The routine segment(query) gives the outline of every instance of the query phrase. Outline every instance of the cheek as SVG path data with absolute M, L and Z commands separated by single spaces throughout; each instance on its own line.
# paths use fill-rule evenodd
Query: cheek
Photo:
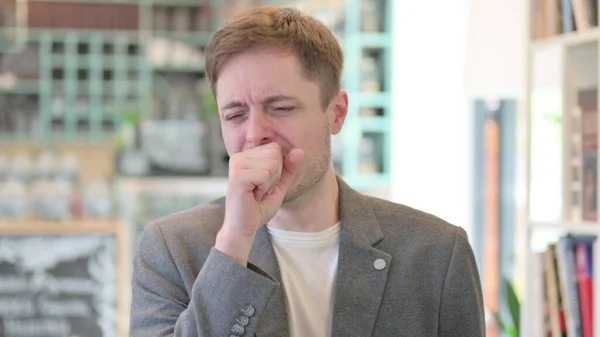
M 236 129 L 232 129 L 224 127 L 222 127 L 222 137 L 227 151 L 229 155 L 232 155 L 239 152 L 243 152 L 243 147 L 245 143 L 245 135 L 240 128 Z
M 299 130 L 298 129 L 295 141 L 295 145 L 303 147 L 307 154 L 311 156 L 318 153 L 322 152 L 325 146 L 324 142 L 327 130 L 326 131 L 325 121 L 321 122 L 307 124 L 301 127 L 303 128 Z

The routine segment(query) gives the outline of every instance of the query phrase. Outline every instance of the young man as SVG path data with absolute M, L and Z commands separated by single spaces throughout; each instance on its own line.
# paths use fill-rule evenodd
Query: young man
M 144 232 L 135 257 L 130 331 L 132 337 L 163 336 L 274 336 L 310 337 L 341 336 L 484 336 L 484 310 L 478 270 L 465 231 L 433 216 L 401 205 L 362 195 L 350 188 L 333 170 L 329 137 L 341 131 L 348 109 L 348 94 L 339 88 L 344 58 L 334 35 L 321 23 L 292 9 L 264 7 L 246 12 L 232 19 L 214 35 L 206 49 L 206 73 L 218 104 L 224 140 L 231 158 L 227 194 L 225 198 L 159 220 L 149 225 Z

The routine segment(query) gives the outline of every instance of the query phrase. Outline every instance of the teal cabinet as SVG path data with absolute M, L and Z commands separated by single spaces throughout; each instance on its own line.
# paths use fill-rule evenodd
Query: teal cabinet
M 342 174 L 353 187 L 363 190 L 379 190 L 388 188 L 390 183 L 391 129 L 391 29 L 390 19 L 391 0 L 346 0 L 345 28 L 342 42 L 346 59 L 344 78 L 344 87 L 348 92 L 350 99 L 347 123 L 340 137 L 342 156 Z

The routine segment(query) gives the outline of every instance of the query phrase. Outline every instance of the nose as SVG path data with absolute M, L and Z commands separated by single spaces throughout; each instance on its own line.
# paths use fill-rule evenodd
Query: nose
M 262 111 L 258 110 L 252 110 L 248 119 L 248 123 L 246 135 L 246 140 L 250 147 L 254 147 L 269 143 L 272 141 L 272 129 L 269 117 Z

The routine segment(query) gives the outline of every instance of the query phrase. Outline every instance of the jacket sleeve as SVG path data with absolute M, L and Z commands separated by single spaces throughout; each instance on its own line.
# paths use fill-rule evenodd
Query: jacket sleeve
M 485 317 L 482 291 L 479 274 L 473 252 L 464 229 L 458 227 L 455 237 L 453 249 L 444 283 L 441 302 L 439 330 L 438 337 L 445 337 L 458 336 L 481 337 L 485 336 Z
M 277 281 L 256 267 L 251 265 L 246 268 L 236 263 L 215 249 L 211 249 L 206 260 L 197 277 L 189 294 L 187 290 L 158 224 L 150 224 L 144 231 L 134 257 L 132 281 L 132 301 L 130 323 L 130 337 L 161 337 L 174 336 L 181 337 L 252 336 L 264 308 L 274 291 L 279 285 Z

